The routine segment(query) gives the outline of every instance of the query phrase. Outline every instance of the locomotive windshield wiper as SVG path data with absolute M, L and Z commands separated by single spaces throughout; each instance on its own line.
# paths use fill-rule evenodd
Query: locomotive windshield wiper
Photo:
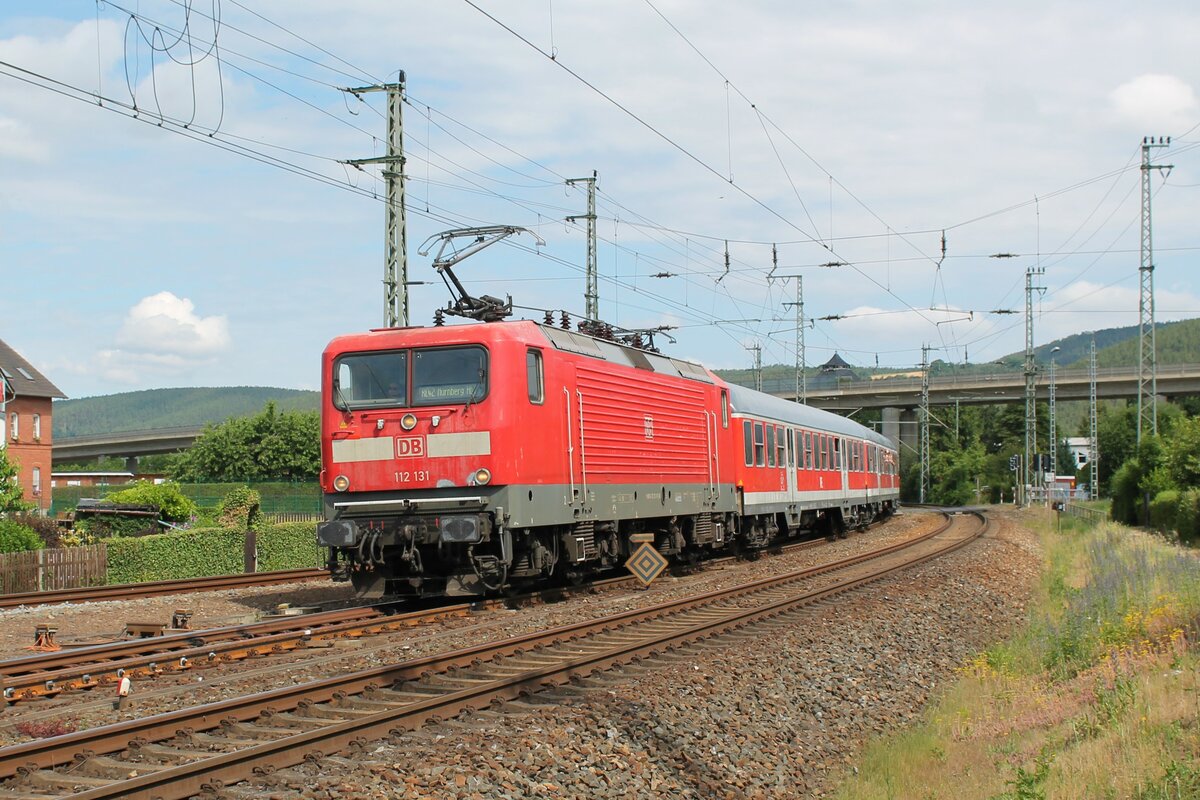
M 476 400 L 476 396 L 485 385 L 486 377 L 486 370 L 481 367 L 478 371 L 478 380 L 469 397 L 463 409 L 464 415 L 468 412 L 470 407 Z

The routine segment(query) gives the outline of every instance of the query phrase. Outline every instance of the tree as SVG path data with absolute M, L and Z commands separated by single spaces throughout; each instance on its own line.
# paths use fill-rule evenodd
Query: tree
M 19 471 L 19 465 L 16 461 L 9 458 L 7 448 L 0 448 L 0 513 L 7 513 L 27 511 L 33 508 L 32 504 L 28 503 L 23 500 L 24 491 L 17 478 Z
M 1200 417 L 1177 419 L 1171 428 L 1170 435 L 1164 439 L 1164 460 L 1171 479 L 1178 488 L 1183 489 L 1200 487 Z
M 277 411 L 274 402 L 269 402 L 258 415 L 234 418 L 217 425 L 209 424 L 190 449 L 179 454 L 170 466 L 171 478 L 183 482 L 241 482 L 278 480 L 293 481 L 316 479 L 320 469 L 320 426 L 318 412 Z

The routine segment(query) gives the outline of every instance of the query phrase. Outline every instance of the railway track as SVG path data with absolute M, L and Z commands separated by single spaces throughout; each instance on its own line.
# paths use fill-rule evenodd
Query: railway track
M 501 600 L 476 601 L 406 612 L 407 602 L 399 601 L 321 612 L 228 627 L 173 632 L 160 636 L 116 641 L 0 661 L 0 695 L 9 706 L 16 703 L 116 685 L 122 678 L 143 679 L 165 674 L 205 670 L 224 664 L 303 649 L 329 640 L 373 636 L 509 605 L 521 605 L 575 593 L 607 589 L 631 584 L 636 580 L 628 576 L 597 581 L 578 587 L 543 590 Z M 792 551 L 820 545 L 823 539 L 785 545 L 774 552 Z M 733 559 L 727 557 L 707 562 L 712 565 Z
M 921 537 L 829 564 L 606 617 L 336 677 L 0 749 L 0 798 L 31 800 L 68 796 L 84 800 L 107 798 L 183 798 L 202 792 L 220 794 L 229 784 L 332 753 L 460 713 L 703 640 L 720 636 L 836 596 L 960 548 L 986 532 L 987 518 L 975 514 L 972 524 L 957 516 Z
M 173 580 L 21 593 L 0 595 L 0 609 L 63 603 L 82 603 L 106 600 L 124 600 L 165 595 L 256 586 L 264 586 L 308 580 L 327 579 L 329 575 L 328 571 L 322 568 L 297 569 Z

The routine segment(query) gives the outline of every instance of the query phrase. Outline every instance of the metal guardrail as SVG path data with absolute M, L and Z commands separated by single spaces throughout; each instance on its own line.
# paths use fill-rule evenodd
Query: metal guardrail
M 917 377 L 880 377 L 873 379 L 850 378 L 818 375 L 807 377 L 808 393 L 819 397 L 829 393 L 845 394 L 916 391 L 921 388 L 921 379 Z M 953 372 L 930 375 L 930 389 L 942 391 L 958 389 L 973 390 L 991 384 L 1009 382 L 1024 384 L 1024 375 L 1019 371 L 994 371 L 988 372 L 957 374 Z M 1097 380 L 1136 380 L 1138 375 L 1137 367 L 1114 367 L 1097 369 Z M 1197 374 L 1200 370 L 1200 364 L 1158 365 L 1158 378 L 1183 377 Z M 1056 383 L 1063 384 L 1090 379 L 1088 368 L 1059 368 L 1056 374 Z M 794 391 L 794 378 L 767 378 L 763 380 L 763 391 L 769 393 Z M 1037 385 L 1049 384 L 1048 372 L 1039 369 Z M 753 388 L 753 379 L 747 378 L 730 382 Z
M 1087 521 L 1092 524 L 1098 524 L 1108 520 L 1108 513 L 1102 510 L 1089 508 L 1071 503 L 1067 503 L 1063 506 L 1062 511 L 1070 516 Z

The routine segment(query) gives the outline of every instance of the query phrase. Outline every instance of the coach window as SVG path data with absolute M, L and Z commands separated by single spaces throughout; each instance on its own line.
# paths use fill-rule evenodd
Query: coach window
M 766 425 L 766 445 L 767 467 L 774 467 L 776 463 L 775 452 L 775 427 L 771 425 Z
M 541 405 L 544 401 L 544 384 L 542 354 L 540 350 L 528 349 L 526 358 L 527 388 L 528 398 L 531 403 Z
M 794 448 L 794 430 L 789 428 L 787 431 L 786 445 L 787 457 L 787 466 L 790 468 L 795 466 Z
M 723 389 L 721 392 L 722 428 L 729 428 L 729 404 L 727 391 Z
M 807 470 L 814 470 L 813 448 L 812 435 L 811 431 L 803 431 L 803 468 Z
M 746 419 L 743 423 L 744 453 L 745 466 L 750 466 L 754 465 L 752 422 Z
M 755 466 L 765 466 L 764 438 L 764 425 L 760 422 L 754 422 L 754 429 Z
M 776 449 L 776 463 L 782 469 L 785 465 L 785 429 L 781 427 L 777 430 Z
M 830 445 L 830 437 L 825 434 L 821 434 L 821 469 L 826 470 L 831 469 L 832 459 Z
M 842 437 L 833 437 L 833 469 L 840 470 L 842 466 L 842 446 L 843 442 Z

